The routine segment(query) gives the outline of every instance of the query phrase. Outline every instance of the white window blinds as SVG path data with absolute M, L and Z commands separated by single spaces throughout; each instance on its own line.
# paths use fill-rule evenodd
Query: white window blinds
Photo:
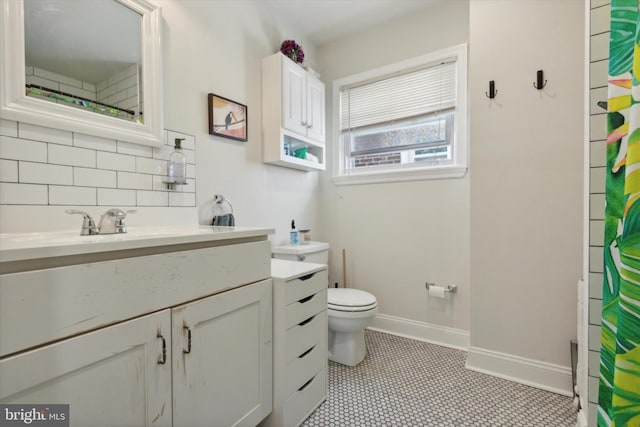
M 456 66 L 454 60 L 448 60 L 439 64 L 355 86 L 342 88 L 340 92 L 340 98 L 341 132 L 353 130 L 367 126 L 389 123 L 401 119 L 421 116 L 440 111 L 445 111 L 455 108 L 456 94 Z

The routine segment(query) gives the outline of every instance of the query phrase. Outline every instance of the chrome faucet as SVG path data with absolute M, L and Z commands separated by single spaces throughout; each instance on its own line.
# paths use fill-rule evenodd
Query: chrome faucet
M 101 217 L 99 226 L 96 226 L 95 222 L 89 214 L 83 211 L 77 210 L 66 210 L 66 213 L 71 214 L 79 214 L 83 216 L 83 222 L 80 234 L 81 235 L 114 234 L 127 233 L 126 226 L 124 221 L 127 215 L 136 212 L 136 210 L 123 211 L 115 208 L 106 211 Z
M 79 214 L 83 216 L 83 222 L 81 230 L 80 235 L 95 235 L 100 233 L 92 217 L 87 213 L 83 211 L 78 210 L 74 210 L 68 209 L 70 210 L 66 210 L 66 213 L 71 214 Z
M 126 212 L 116 208 L 107 210 L 101 217 L 100 222 L 98 229 L 100 234 L 118 234 L 127 232 L 125 223 L 124 221 L 127 215 L 136 212 L 136 210 L 130 210 L 126 211 Z

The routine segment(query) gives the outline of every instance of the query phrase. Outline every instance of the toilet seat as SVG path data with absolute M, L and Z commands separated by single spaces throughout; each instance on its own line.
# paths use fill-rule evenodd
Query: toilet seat
M 377 308 L 377 300 L 373 295 L 365 291 L 348 288 L 328 288 L 328 309 L 331 310 L 346 312 L 360 312 L 373 310 Z

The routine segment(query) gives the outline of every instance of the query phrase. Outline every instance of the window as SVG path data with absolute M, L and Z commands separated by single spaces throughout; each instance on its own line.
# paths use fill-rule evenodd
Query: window
M 439 178 L 462 177 L 466 171 L 467 112 L 466 103 L 466 46 L 464 45 L 334 81 L 334 133 L 339 146 L 334 152 L 334 181 L 338 184 L 344 184 Z

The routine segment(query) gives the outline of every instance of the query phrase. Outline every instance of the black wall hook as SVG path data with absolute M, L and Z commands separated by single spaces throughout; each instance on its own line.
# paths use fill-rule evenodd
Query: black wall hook
M 547 82 L 545 79 L 543 84 L 544 75 L 543 70 L 538 70 L 537 73 L 537 82 L 534 82 L 533 85 L 537 90 L 541 90 L 542 89 L 546 86 Z
M 495 81 L 493 80 L 492 79 L 489 83 L 489 93 L 485 92 L 485 94 L 488 98 L 493 99 L 494 99 L 497 93 L 497 91 L 495 88 Z

